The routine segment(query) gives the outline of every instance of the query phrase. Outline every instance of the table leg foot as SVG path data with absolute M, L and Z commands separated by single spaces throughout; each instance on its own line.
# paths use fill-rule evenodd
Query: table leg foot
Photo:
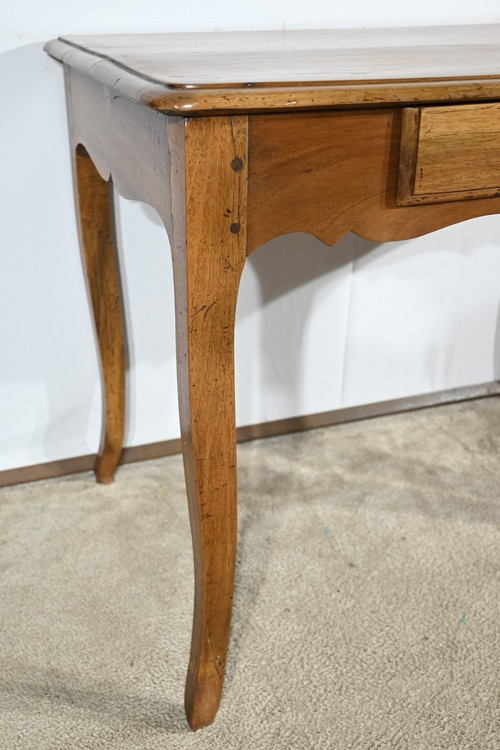
M 206 681 L 202 684 L 197 684 L 195 674 L 190 671 L 188 677 L 186 684 L 185 699 L 185 707 L 186 715 L 190 728 L 194 731 L 211 724 L 217 712 L 221 698 L 223 683 L 222 679 L 218 680 Z
M 112 183 L 102 179 L 87 152 L 82 146 L 77 146 L 74 156 L 74 169 L 78 199 L 77 206 L 79 219 L 80 239 L 94 318 L 101 362 L 103 387 L 103 422 L 101 442 L 94 468 L 96 479 L 102 483 L 111 483 L 122 452 L 125 423 L 125 352 L 121 303 L 121 294 L 115 240 Z

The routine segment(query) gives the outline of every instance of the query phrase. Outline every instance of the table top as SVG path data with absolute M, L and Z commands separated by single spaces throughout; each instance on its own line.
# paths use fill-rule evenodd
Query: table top
M 352 29 L 305 31 L 283 31 L 67 36 L 46 44 L 48 53 L 71 67 L 75 67 L 148 106 L 165 111 L 197 114 L 212 110 L 244 110 L 248 111 L 372 104 L 381 102 L 487 100 L 500 97 L 500 25 L 487 25 L 373 29 Z

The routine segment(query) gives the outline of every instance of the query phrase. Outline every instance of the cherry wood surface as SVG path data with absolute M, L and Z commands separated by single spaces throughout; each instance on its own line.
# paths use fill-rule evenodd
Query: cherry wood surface
M 472 217 L 500 212 L 500 197 L 454 199 L 453 186 L 461 181 L 460 164 L 438 183 L 446 201 L 422 205 L 400 205 L 415 186 L 413 148 L 420 138 L 421 107 L 432 107 L 451 153 L 466 128 L 470 152 L 491 163 L 487 181 L 499 184 L 497 163 L 486 152 L 490 139 L 475 139 L 469 125 L 455 127 L 479 117 L 477 131 L 494 129 L 500 94 L 500 26 L 430 29 L 194 35 L 148 35 L 105 37 L 73 37 L 48 43 L 46 50 L 64 63 L 71 149 L 75 172 L 81 238 L 100 349 L 106 405 L 102 445 L 95 473 L 102 482 L 111 480 L 123 439 L 126 334 L 120 314 L 120 279 L 114 246 L 111 183 L 121 195 L 151 204 L 160 214 L 170 239 L 174 276 L 178 385 L 184 464 L 194 552 L 195 588 L 192 643 L 185 694 L 186 715 L 193 730 L 212 722 L 220 701 L 228 649 L 236 546 L 236 438 L 234 404 L 234 321 L 239 281 L 247 255 L 272 237 L 294 231 L 310 232 L 331 245 L 349 230 L 380 242 L 414 237 Z M 439 163 L 440 148 L 429 149 L 425 169 Z

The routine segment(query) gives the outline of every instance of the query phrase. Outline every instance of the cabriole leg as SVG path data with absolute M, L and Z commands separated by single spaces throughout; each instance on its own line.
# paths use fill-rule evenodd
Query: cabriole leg
M 79 218 L 80 238 L 94 318 L 101 360 L 103 385 L 103 425 L 101 442 L 94 469 L 97 480 L 103 483 L 111 483 L 122 452 L 125 422 L 125 355 L 119 277 L 115 241 L 112 182 L 102 179 L 87 152 L 82 146 L 78 146 L 74 154 L 74 168 L 78 199 L 77 204 Z
M 192 643 L 185 695 L 186 712 L 191 728 L 196 729 L 212 722 L 220 702 L 230 630 L 236 547 L 236 445 L 234 395 L 234 323 L 238 286 L 246 255 L 246 207 L 247 117 L 208 117 L 191 120 L 186 124 L 184 146 L 185 171 L 184 218 L 179 229 L 178 216 L 174 215 L 174 274 L 176 305 L 179 393 L 184 462 L 193 542 L 195 572 L 195 595 Z

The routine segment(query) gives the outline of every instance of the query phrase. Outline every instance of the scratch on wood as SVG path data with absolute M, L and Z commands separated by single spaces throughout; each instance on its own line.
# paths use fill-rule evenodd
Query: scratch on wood
M 204 314 L 205 318 L 211 308 L 219 301 L 219 298 L 217 298 L 214 302 L 209 305 L 208 307 L 204 306 Z

